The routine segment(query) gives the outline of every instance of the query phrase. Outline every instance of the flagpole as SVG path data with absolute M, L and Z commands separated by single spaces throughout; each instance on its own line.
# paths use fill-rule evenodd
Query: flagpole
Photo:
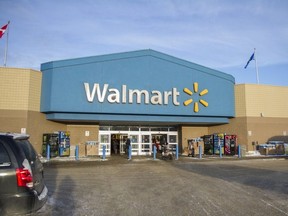
M 9 26 L 10 22 L 11 21 L 8 21 L 7 32 L 6 44 L 5 48 L 4 61 L 4 67 L 6 67 L 7 59 L 8 46 L 8 42 L 9 28 L 10 24 Z
M 254 56 L 255 64 L 256 74 L 257 84 L 259 84 L 259 76 L 258 67 L 256 55 L 256 48 L 254 48 Z

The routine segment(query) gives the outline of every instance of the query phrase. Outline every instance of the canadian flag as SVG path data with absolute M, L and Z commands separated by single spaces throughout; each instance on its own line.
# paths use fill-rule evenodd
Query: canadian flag
M 9 21 L 7 24 L 3 26 L 0 30 L 0 37 L 1 39 L 7 29 L 9 24 Z

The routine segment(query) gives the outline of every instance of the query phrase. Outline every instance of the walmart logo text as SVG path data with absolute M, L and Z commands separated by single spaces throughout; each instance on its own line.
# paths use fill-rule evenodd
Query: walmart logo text
M 90 104 L 96 101 L 100 103 L 107 101 L 112 104 L 142 104 L 163 105 L 167 105 L 171 103 L 176 106 L 180 105 L 179 98 L 180 92 L 175 88 L 170 89 L 172 90 L 164 91 L 155 90 L 147 91 L 149 90 L 129 89 L 126 85 L 122 85 L 120 89 L 110 87 L 108 83 L 101 86 L 99 83 L 94 83 L 93 88 L 90 87 L 89 83 L 84 83 L 84 87 L 86 95 L 87 100 Z M 183 102 L 184 106 L 187 106 L 194 103 L 193 110 L 195 113 L 199 112 L 199 104 L 203 105 L 203 107 L 208 107 L 208 102 L 201 97 L 209 93 L 207 88 L 199 92 L 199 96 L 202 98 L 197 101 L 193 102 L 193 94 L 198 93 L 198 83 L 194 81 L 193 86 L 193 91 L 188 88 L 184 88 L 183 92 L 187 94 L 191 98 L 189 98 Z
M 153 90 L 150 92 L 146 90 L 132 89 L 128 89 L 126 85 L 122 85 L 121 90 L 114 88 L 109 88 L 109 84 L 104 84 L 102 89 L 98 83 L 94 83 L 92 90 L 91 89 L 89 83 L 84 83 L 87 100 L 91 103 L 95 100 L 95 95 L 98 102 L 102 103 L 106 100 L 110 103 L 120 103 L 125 104 L 127 103 L 132 104 L 136 102 L 137 104 L 141 104 L 143 99 L 144 104 L 163 105 L 168 105 L 170 100 L 175 106 L 179 106 L 180 104 L 178 100 L 178 97 L 180 94 L 176 87 L 169 91 L 164 91 L 162 92 L 157 90 Z

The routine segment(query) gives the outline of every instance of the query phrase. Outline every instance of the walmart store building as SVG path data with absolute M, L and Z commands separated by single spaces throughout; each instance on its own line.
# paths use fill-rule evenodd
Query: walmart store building
M 112 137 L 120 140 L 120 153 L 124 152 L 123 145 L 126 137 L 131 137 L 133 155 L 145 155 L 151 153 L 152 145 L 155 139 L 167 140 L 168 144 L 179 145 L 180 153 L 185 151 L 188 140 L 198 138 L 208 134 L 221 133 L 237 135 L 237 142 L 246 147 L 246 151 L 254 150 L 254 143 L 264 143 L 276 136 L 286 138 L 288 129 L 288 87 L 247 84 L 235 85 L 235 81 L 233 76 L 152 50 L 138 51 L 48 62 L 41 65 L 41 72 L 29 69 L 0 68 L 0 88 L 1 92 L 0 109 L 0 131 L 29 133 L 38 153 L 42 151 L 43 134 L 58 131 L 69 131 L 71 145 L 83 145 L 88 141 L 94 141 L 99 144 L 106 144 L 108 148 L 108 154 L 113 154 L 110 150 Z

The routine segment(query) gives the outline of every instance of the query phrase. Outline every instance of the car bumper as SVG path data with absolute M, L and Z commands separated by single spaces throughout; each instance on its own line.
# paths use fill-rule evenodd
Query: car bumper
M 36 191 L 34 190 L 30 191 L 27 193 L 20 193 L 15 195 L 5 196 L 6 197 L 2 196 L 0 198 L 1 207 L 0 212 L 4 212 L 16 214 L 24 214 L 28 213 L 35 212 L 41 208 L 46 202 L 48 198 L 48 190 L 46 186 L 42 190 L 41 194 L 38 195 Z
M 45 186 L 40 195 L 36 195 L 38 194 L 36 192 L 34 206 L 32 210 L 34 212 L 40 209 L 46 202 L 48 198 L 48 190 L 46 186 Z

